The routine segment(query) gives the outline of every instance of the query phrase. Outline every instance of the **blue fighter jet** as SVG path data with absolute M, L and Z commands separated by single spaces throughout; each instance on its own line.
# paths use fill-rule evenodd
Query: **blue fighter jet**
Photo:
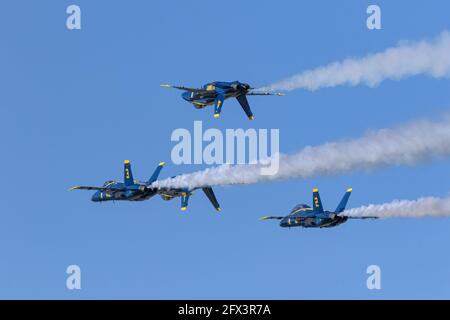
M 305 204 L 300 204 L 294 207 L 288 216 L 280 216 L 276 217 L 272 216 L 267 216 L 259 219 L 261 220 L 274 219 L 280 220 L 280 226 L 289 228 L 292 227 L 319 228 L 328 228 L 337 226 L 345 222 L 349 219 L 377 219 L 377 217 L 351 217 L 342 215 L 352 191 L 352 188 L 348 189 L 334 212 L 328 211 L 324 211 L 318 190 L 316 187 L 313 191 L 313 208 Z
M 282 96 L 282 93 L 259 92 L 251 91 L 254 90 L 249 84 L 237 81 L 227 82 L 222 82 L 218 81 L 216 82 L 209 83 L 200 88 L 192 88 L 180 86 L 174 86 L 165 84 L 161 87 L 176 88 L 185 91 L 182 95 L 183 99 L 193 104 L 195 108 L 200 109 L 210 105 L 214 105 L 214 117 L 217 118 L 219 117 L 225 100 L 229 98 L 236 98 L 249 119 L 253 121 L 254 117 L 246 96 L 252 95 L 254 96 L 258 95 L 267 96 L 269 95 Z
M 142 181 L 134 180 L 129 159 L 124 161 L 124 182 L 108 181 L 105 182 L 102 187 L 82 186 L 77 186 L 70 189 L 71 190 L 96 190 L 91 200 L 95 202 L 116 201 L 114 200 L 141 201 L 146 200 L 158 194 L 160 195 L 163 200 L 171 200 L 176 197 L 181 197 L 181 210 L 184 211 L 187 209 L 189 198 L 196 189 L 172 188 L 156 188 L 151 186 L 158 178 L 159 174 L 165 163 L 161 161 L 148 181 Z M 203 187 L 202 190 L 217 211 L 221 211 L 220 206 L 211 187 Z

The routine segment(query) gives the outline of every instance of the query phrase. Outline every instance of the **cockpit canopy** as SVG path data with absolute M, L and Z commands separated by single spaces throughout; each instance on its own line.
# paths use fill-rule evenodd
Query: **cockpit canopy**
M 211 91 L 215 90 L 216 86 L 216 83 L 207 83 L 209 84 L 205 84 L 203 87 L 204 90 Z
M 299 204 L 295 206 L 291 211 L 291 213 L 293 213 L 301 209 L 310 208 L 308 205 L 304 204 Z
M 110 180 L 108 181 L 106 181 L 103 185 L 103 187 L 106 187 L 112 185 L 116 183 L 116 181 Z

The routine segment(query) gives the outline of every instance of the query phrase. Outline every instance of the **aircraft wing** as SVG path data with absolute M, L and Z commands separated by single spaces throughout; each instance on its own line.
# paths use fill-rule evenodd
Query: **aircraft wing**
M 197 88 L 192 88 L 181 86 L 175 86 L 167 84 L 162 84 L 161 87 L 172 88 L 173 88 L 185 91 L 192 92 L 206 92 L 206 90 Z
M 264 217 L 257 219 L 260 220 L 267 220 L 271 219 L 280 220 L 284 218 L 285 217 L 275 216 L 264 216 Z
M 76 186 L 69 189 L 70 190 L 88 190 L 107 191 L 125 191 L 128 189 L 126 188 L 107 187 L 102 187 L 84 186 Z
M 357 217 L 353 217 L 345 216 L 349 219 L 379 219 L 379 217 L 373 216 Z
M 268 96 L 282 96 L 286 95 L 282 93 L 278 93 L 262 92 L 250 92 L 245 95 L 251 95 Z

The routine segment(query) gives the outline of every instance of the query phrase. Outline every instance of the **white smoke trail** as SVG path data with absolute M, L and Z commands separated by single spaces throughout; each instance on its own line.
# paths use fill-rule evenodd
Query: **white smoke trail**
M 375 86 L 386 79 L 399 80 L 403 78 L 422 74 L 426 74 L 436 78 L 448 77 L 450 74 L 450 35 L 448 31 L 444 31 L 434 41 L 406 42 L 401 42 L 397 47 L 389 48 L 382 52 L 369 55 L 363 58 L 354 58 L 345 60 L 341 62 L 335 62 L 328 65 L 304 72 L 268 86 L 257 89 L 263 91 L 275 91 L 280 90 L 289 91 L 297 89 L 302 89 L 315 90 L 326 87 L 332 87 L 340 85 L 352 85 L 365 84 L 369 86 Z
M 224 165 L 155 182 L 152 186 L 156 187 L 189 188 L 218 185 L 245 184 L 292 178 L 308 178 L 316 176 L 330 175 L 364 169 L 369 169 L 391 165 L 411 165 L 423 160 L 428 160 L 438 156 L 445 156 L 450 155 L 450 117 L 446 116 L 444 120 L 437 122 L 423 121 L 415 122 L 405 126 L 392 129 L 386 129 L 370 132 L 364 136 L 357 139 L 324 144 L 314 147 L 306 147 L 297 153 L 290 155 L 282 155 L 279 160 L 279 171 L 273 175 L 261 175 L 262 164 L 242 165 Z
M 349 209 L 343 212 L 342 215 L 353 217 L 368 217 L 372 216 L 381 218 L 402 217 L 422 217 L 433 216 L 437 217 L 442 216 L 450 216 L 450 197 L 444 198 L 427 197 L 423 198 L 420 198 L 416 200 L 396 200 L 392 202 L 379 205 L 373 205 L 363 206 L 359 208 Z

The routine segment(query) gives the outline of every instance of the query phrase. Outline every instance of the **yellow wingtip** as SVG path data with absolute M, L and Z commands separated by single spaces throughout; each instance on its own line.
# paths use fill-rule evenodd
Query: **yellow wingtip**
M 258 219 L 260 221 L 268 219 L 269 216 L 265 216 Z
M 319 192 L 319 189 L 318 188 L 314 188 L 313 191 L 314 192 Z
M 165 162 L 161 162 L 160 161 L 159 166 L 164 166 L 165 164 Z
M 129 164 L 131 162 L 128 160 L 124 160 L 124 164 Z
M 160 86 L 162 87 L 171 88 L 171 85 L 167 84 L 161 84 Z
M 214 118 L 217 118 L 221 115 L 217 113 L 216 113 L 212 116 L 214 116 Z
M 79 188 L 79 186 L 74 186 L 76 187 L 69 188 L 69 191 L 75 190 Z
M 249 117 L 249 120 L 254 120 L 254 116 L 253 115 Z
M 347 191 L 348 192 L 352 192 L 354 190 L 352 188 L 348 188 Z
M 186 211 L 187 209 L 187 207 L 181 207 L 181 211 Z
M 217 210 L 215 211 L 221 212 L 223 210 L 219 207 L 215 209 Z

